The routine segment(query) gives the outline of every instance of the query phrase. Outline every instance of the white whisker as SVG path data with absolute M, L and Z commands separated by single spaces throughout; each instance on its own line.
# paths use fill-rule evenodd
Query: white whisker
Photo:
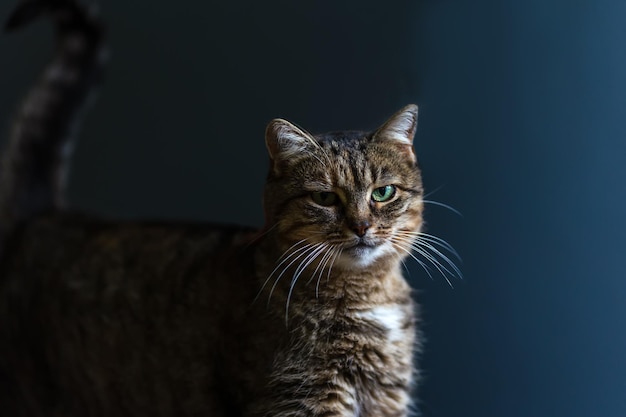
M 328 269 L 326 282 L 329 282 L 330 278 L 331 271 L 334 264 L 338 257 L 342 255 L 341 254 L 343 251 L 343 247 L 338 247 L 338 251 L 337 252 L 333 258 Z
M 281 261 L 272 271 L 264 282 L 259 291 L 253 300 L 253 304 L 256 302 L 265 287 L 273 275 L 278 269 L 282 265 L 290 258 L 300 251 L 306 248 L 309 245 L 306 245 L 299 249 L 292 252 L 289 252 L 298 245 L 308 240 L 305 238 L 295 243 L 286 250 L 283 253 L 278 259 L 277 262 Z
M 422 232 L 420 232 L 417 238 L 422 238 L 438 245 L 452 253 L 458 260 L 462 262 L 462 258 L 458 253 L 448 242 L 443 239 L 433 235 Z
M 264 237 L 278 226 L 278 223 L 276 223 L 270 227 L 269 228 L 262 231 L 260 233 L 247 243 L 245 247 L 247 248 Z
M 431 200 L 427 200 L 423 199 L 422 201 L 427 204 L 430 204 L 440 206 L 445 208 L 448 209 L 461 217 L 463 217 L 462 213 L 449 205 L 435 201 Z
M 316 243 L 315 245 L 314 243 L 315 249 L 302 261 L 301 262 L 294 273 L 294 276 L 297 276 L 301 274 L 304 269 L 308 266 L 308 263 L 309 259 L 314 259 L 325 249 L 327 245 L 324 243 Z
M 326 267 L 331 259 L 338 250 L 338 248 L 333 246 L 328 252 L 327 255 L 326 260 L 322 268 L 319 272 L 318 279 L 317 278 L 315 293 L 317 299 L 319 296 L 319 287 L 323 272 Z M 331 264 L 328 269 L 328 274 L 330 274 L 332 264 Z
M 422 267 L 427 273 L 431 279 L 432 280 L 434 279 L 432 275 L 430 270 L 426 264 L 418 258 L 409 250 L 395 241 L 392 241 L 392 245 L 397 248 L 401 250 L 407 254 L 422 266 Z
M 405 260 L 398 254 L 398 256 L 403 268 L 406 272 L 408 274 L 410 272 L 407 265 L 406 264 Z
M 298 259 L 316 249 L 317 246 L 312 244 L 307 244 L 304 249 L 298 256 L 291 260 L 288 265 L 285 266 L 275 280 L 273 285 L 268 296 L 268 307 L 273 293 L 280 279 L 284 274 Z M 297 251 L 303 250 L 302 248 Z
M 433 190 L 432 190 L 423 196 L 423 198 L 426 198 L 434 194 L 443 188 L 443 185 L 440 185 L 440 186 Z
M 414 243 L 425 249 L 429 249 L 441 258 L 455 271 L 457 276 L 462 280 L 462 273 L 454 263 L 445 255 L 440 251 L 431 245 L 422 241 L 418 239 Z M 455 274 L 450 274 L 453 275 Z
M 285 311 L 285 325 L 288 326 L 288 315 L 290 300 L 297 281 L 300 276 L 305 269 L 326 249 L 327 245 L 323 243 L 319 243 L 314 245 L 315 249 L 310 252 L 300 264 L 296 270 L 292 279 L 286 302 Z
M 427 233 L 421 232 L 398 231 L 397 234 L 404 237 L 408 237 L 414 239 L 419 239 L 433 243 L 452 253 L 458 260 L 462 262 L 461 258 L 457 251 L 445 240 L 433 235 Z
M 328 168 L 328 167 L 324 161 L 323 161 L 316 155 L 312 152 L 306 152 L 306 151 L 304 152 L 316 159 L 321 164 L 326 168 Z
M 427 268 L 425 264 L 417 259 L 408 248 L 414 251 L 429 262 L 444 278 L 451 287 L 452 285 L 449 277 L 457 277 L 462 279 L 462 274 L 460 270 L 453 261 L 434 245 L 436 245 L 452 253 L 461 260 L 455 250 L 444 240 L 433 235 L 420 232 L 415 232 L 403 230 L 398 232 L 392 237 L 392 241 L 396 243 L 395 247 L 399 247 L 405 252 L 409 253 L 413 259 L 417 260 L 424 269 L 429 272 L 431 268 Z M 432 279 L 430 272 L 429 275 Z
M 307 282 L 307 285 L 311 283 L 317 274 L 319 269 L 321 268 L 323 272 L 324 267 L 321 265 L 324 265 L 327 260 L 327 258 L 331 255 L 332 251 L 332 250 L 328 250 L 329 246 L 332 249 L 332 245 L 326 244 L 325 245 L 325 252 L 313 273 L 312 273 L 310 278 Z
M 429 253 L 423 248 L 416 245 L 412 245 L 411 248 L 416 252 L 425 258 L 433 265 L 449 284 L 452 288 L 452 285 L 447 275 L 454 276 L 454 274 L 447 268 L 435 257 Z

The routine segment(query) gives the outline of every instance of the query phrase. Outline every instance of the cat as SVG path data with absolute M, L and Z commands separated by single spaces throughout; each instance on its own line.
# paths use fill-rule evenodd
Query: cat
M 264 134 L 270 162 L 264 194 L 265 225 L 261 230 L 240 226 L 162 222 L 113 222 L 73 211 L 64 204 L 64 183 L 75 125 L 94 87 L 100 82 L 105 55 L 104 32 L 96 14 L 75 0 L 24 0 L 10 17 L 6 29 L 16 29 L 43 15 L 55 21 L 58 45 L 55 57 L 21 107 L 1 163 L 0 194 L 0 415 L 12 416 L 406 416 L 416 411 L 412 397 L 419 378 L 414 359 L 421 347 L 417 307 L 401 269 L 403 260 L 433 243 L 443 246 L 442 241 L 422 232 L 424 197 L 420 170 L 412 144 L 417 125 L 417 106 L 407 105 L 372 132 L 344 131 L 313 135 L 282 118 L 271 121 Z

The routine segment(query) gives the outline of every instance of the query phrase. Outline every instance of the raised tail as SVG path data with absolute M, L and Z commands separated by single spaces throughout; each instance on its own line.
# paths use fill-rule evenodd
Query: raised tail
M 5 24 L 5 31 L 12 31 L 20 28 L 43 16 L 51 18 L 56 26 L 57 45 L 55 55 L 23 102 L 17 113 L 8 143 L 2 155 L 0 170 L 0 251 L 10 231 L 21 222 L 37 214 L 59 208 L 63 205 L 67 161 L 72 147 L 71 139 L 78 125 L 81 111 L 85 106 L 94 87 L 100 80 L 105 59 L 105 51 L 103 30 L 94 10 L 83 5 L 78 0 L 22 0 Z

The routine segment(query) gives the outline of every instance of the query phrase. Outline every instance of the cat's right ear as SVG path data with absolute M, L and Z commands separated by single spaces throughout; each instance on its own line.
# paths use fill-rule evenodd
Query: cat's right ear
M 287 163 L 304 154 L 313 147 L 319 146 L 311 134 L 283 119 L 274 119 L 268 125 L 266 129 L 265 138 L 266 145 L 271 161 L 273 171 L 277 174 L 279 174 L 282 166 Z
M 413 148 L 413 141 L 417 126 L 418 106 L 411 104 L 406 106 L 389 118 L 373 135 L 373 140 L 380 142 L 391 144 L 404 152 L 410 159 L 413 163 L 417 162 Z

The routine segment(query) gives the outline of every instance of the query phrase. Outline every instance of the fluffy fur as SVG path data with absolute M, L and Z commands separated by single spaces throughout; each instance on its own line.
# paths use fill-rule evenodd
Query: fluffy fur
M 438 239 L 422 234 L 423 190 L 412 142 L 417 122 L 417 108 L 413 104 L 403 108 L 374 132 L 336 132 L 315 136 L 280 118 L 270 123 L 265 134 L 271 162 L 264 195 L 266 224 L 262 230 L 201 224 L 108 222 L 62 208 L 62 180 L 69 132 L 101 69 L 102 32 L 97 19 L 73 0 L 25 0 L 7 25 L 14 28 L 41 14 L 54 17 L 60 42 L 57 57 L 23 105 L 3 160 L 0 205 L 1 256 L 0 273 L 0 414 L 10 416 L 407 416 L 411 409 L 411 395 L 417 379 L 413 358 L 418 346 L 416 306 L 400 267 L 404 257 Z

